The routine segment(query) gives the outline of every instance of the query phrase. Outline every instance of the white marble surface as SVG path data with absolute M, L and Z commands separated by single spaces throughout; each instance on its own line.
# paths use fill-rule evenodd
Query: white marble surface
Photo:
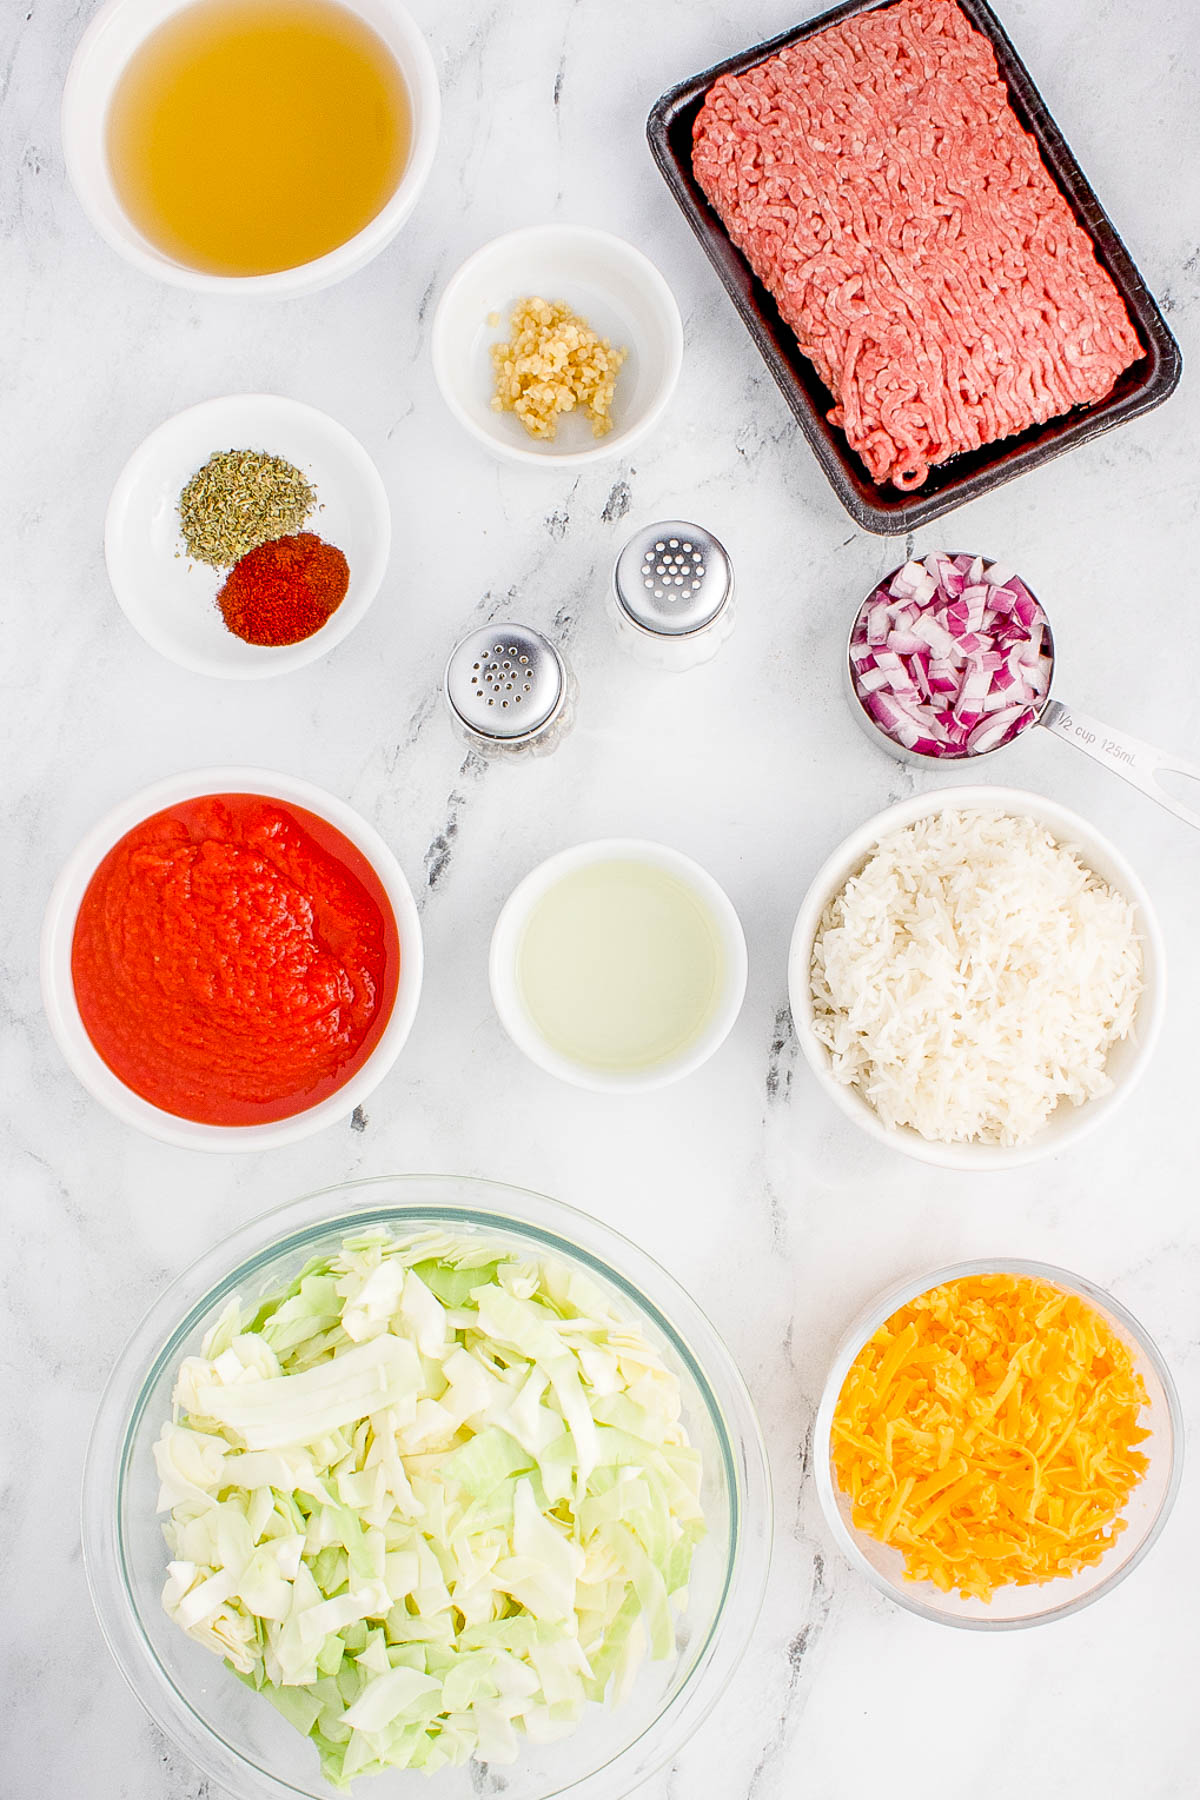
M 133 273 L 91 233 L 65 186 L 56 128 L 59 87 L 89 6 L 78 0 L 8 0 L 0 17 L 0 262 L 3 836 L 3 1422 L 2 1793 L 9 1800 L 69 1792 L 105 1800 L 224 1800 L 151 1727 L 103 1650 L 80 1571 L 76 1509 L 82 1449 L 105 1370 L 137 1314 L 177 1269 L 242 1219 L 295 1193 L 354 1174 L 423 1168 L 487 1173 L 557 1194 L 632 1233 L 686 1281 L 729 1339 L 759 1405 L 772 1452 L 778 1511 L 775 1571 L 754 1648 L 722 1705 L 646 1800 L 850 1800 L 879 1791 L 922 1800 L 1008 1800 L 1014 1795 L 1181 1800 L 1198 1787 L 1197 1470 L 1145 1567 L 1099 1607 L 1039 1632 L 970 1639 L 895 1611 L 842 1564 L 823 1532 L 804 1451 L 831 1344 L 861 1302 L 902 1272 L 987 1250 L 1048 1257 L 1105 1282 L 1148 1323 L 1172 1363 L 1194 1427 L 1200 1405 L 1196 1124 L 1199 838 L 1048 736 L 1013 750 L 998 775 L 1063 798 L 1113 836 L 1141 870 L 1160 908 L 1171 964 L 1169 1021 L 1151 1073 L 1114 1126 L 1047 1167 L 972 1181 L 889 1157 L 851 1129 L 797 1064 L 786 1015 L 785 947 L 804 885 L 835 840 L 913 781 L 860 738 L 836 685 L 837 655 L 852 605 L 898 548 L 856 532 L 838 506 L 650 161 L 642 136 L 648 104 L 669 83 L 794 21 L 806 0 L 413 1 L 442 70 L 447 114 L 437 170 L 419 211 L 388 254 L 340 289 L 286 305 L 202 302 Z M 276 764 L 344 794 L 386 833 L 422 898 L 429 973 L 416 1031 L 363 1123 L 254 1160 L 174 1152 L 119 1127 L 75 1084 L 46 1033 L 35 979 L 38 920 L 57 865 L 110 803 L 166 772 L 222 761 Z M 1002 0 L 1006 23 L 1193 361 L 1169 406 L 959 513 L 946 538 L 1013 559 L 1052 606 L 1063 693 L 1144 736 L 1200 746 L 1194 657 L 1200 352 L 1200 17 L 1188 0 Z M 166 665 L 125 625 L 105 581 L 100 532 L 109 487 L 131 448 L 165 416 L 204 396 L 270 389 L 326 407 L 358 433 L 379 461 L 395 510 L 393 568 L 369 619 L 326 661 L 278 683 L 227 687 Z M 504 894 L 538 858 L 568 841 L 618 831 L 662 837 L 703 860 L 736 898 L 751 947 L 750 991 L 732 1040 L 700 1075 L 664 1095 L 618 1100 L 563 1089 L 519 1059 L 492 1017 L 485 977 L 486 937 Z M 665 426 L 633 461 L 569 476 L 500 467 L 453 426 L 435 391 L 426 354 L 430 305 L 461 258 L 498 230 L 551 217 L 623 232 L 655 255 L 679 297 L 688 332 L 684 378 Z M 667 682 L 624 659 L 601 607 L 610 561 L 632 525 L 675 513 L 708 522 L 731 548 L 742 592 L 737 637 L 709 670 Z M 466 768 L 434 694 L 447 649 L 471 623 L 512 612 L 562 637 L 582 682 L 579 729 L 555 758 L 513 769 Z

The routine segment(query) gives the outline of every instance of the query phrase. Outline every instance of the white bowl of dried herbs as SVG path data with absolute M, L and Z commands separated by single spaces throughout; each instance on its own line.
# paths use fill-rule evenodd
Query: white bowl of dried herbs
M 128 461 L 113 490 L 106 521 L 105 555 L 113 591 L 129 621 L 152 647 L 181 666 L 207 676 L 239 680 L 277 676 L 309 664 L 341 643 L 366 614 L 382 583 L 390 550 L 390 511 L 382 479 L 366 450 L 343 425 L 310 406 L 272 395 L 234 395 L 201 403 L 169 419 L 148 437 Z

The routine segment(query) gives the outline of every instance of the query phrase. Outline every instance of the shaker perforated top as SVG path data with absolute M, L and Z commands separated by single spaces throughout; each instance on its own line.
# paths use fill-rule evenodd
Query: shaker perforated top
M 620 607 L 636 626 L 657 636 L 682 636 L 705 629 L 716 618 L 732 594 L 733 572 L 728 554 L 718 539 L 703 527 L 679 520 L 654 523 L 637 532 L 623 549 L 614 568 L 614 593 Z
M 537 735 L 555 719 L 563 704 L 566 688 L 565 665 L 552 643 L 529 627 L 503 622 L 482 628 L 466 637 L 453 651 L 446 669 L 445 690 L 451 708 L 467 728 L 482 737 L 511 741 Z

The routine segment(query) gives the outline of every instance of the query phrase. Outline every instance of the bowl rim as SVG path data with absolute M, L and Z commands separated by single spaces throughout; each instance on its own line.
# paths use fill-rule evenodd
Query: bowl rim
M 1119 1586 L 1145 1558 L 1164 1530 L 1182 1482 L 1186 1433 L 1183 1411 L 1171 1370 L 1153 1338 L 1131 1311 L 1101 1286 L 1060 1266 L 1029 1258 L 971 1258 L 897 1281 L 869 1302 L 842 1333 L 830 1365 L 815 1418 L 813 1460 L 819 1503 L 826 1526 L 844 1557 L 875 1589 L 906 1610 L 935 1623 L 981 1632 L 1022 1630 L 1076 1614 Z M 1120 1566 L 1085 1594 L 1021 1618 L 956 1617 L 926 1603 L 919 1594 L 929 1583 L 895 1584 L 874 1567 L 859 1545 L 857 1530 L 849 1528 L 839 1509 L 830 1464 L 829 1446 L 834 1413 L 849 1369 L 866 1342 L 885 1321 L 916 1297 L 954 1280 L 978 1275 L 1011 1273 L 1031 1275 L 1074 1293 L 1114 1317 L 1126 1337 L 1148 1361 L 1163 1389 L 1170 1432 L 1170 1473 L 1156 1513 L 1139 1545 Z
M 689 855 L 659 841 L 635 837 L 590 839 L 565 848 L 542 860 L 519 881 L 502 906 L 491 935 L 488 964 L 489 982 L 495 1012 L 511 1041 L 541 1070 L 588 1091 L 625 1094 L 643 1093 L 682 1081 L 709 1060 L 726 1041 L 742 1009 L 748 978 L 748 955 L 743 926 L 731 899 L 714 877 Z M 705 903 L 719 933 L 726 966 L 724 988 L 717 1008 L 697 1039 L 672 1058 L 637 1071 L 606 1070 L 579 1063 L 551 1047 L 533 1025 L 517 991 L 515 967 L 521 936 L 535 906 L 558 881 L 578 869 L 609 861 L 636 861 L 668 871 Z
M 180 264 L 146 240 L 117 200 L 121 229 L 95 201 L 95 134 L 88 121 L 93 108 L 101 114 L 100 134 L 117 81 L 130 62 L 127 54 L 113 79 L 100 83 L 92 62 L 106 35 L 121 26 L 127 16 L 143 12 L 150 15 L 136 27 L 135 50 L 157 29 L 194 0 L 104 0 L 78 41 L 66 76 L 59 112 L 60 136 L 69 183 L 86 218 L 103 240 L 127 262 L 168 285 L 203 293 L 280 299 L 318 291 L 360 270 L 388 245 L 413 211 L 430 175 L 440 135 L 441 97 L 434 58 L 416 21 L 402 0 L 374 0 L 386 14 L 403 48 L 388 42 L 408 93 L 414 123 L 409 155 L 395 189 L 378 213 L 361 230 L 326 254 L 294 268 L 247 276 L 219 275 Z M 355 0 L 340 0 L 382 36 Z
M 462 262 L 448 280 L 434 313 L 430 338 L 430 354 L 437 386 L 449 411 L 472 437 L 501 460 L 530 467 L 548 468 L 578 467 L 605 461 L 634 447 L 658 424 L 678 384 L 683 358 L 683 326 L 678 304 L 666 278 L 645 253 L 625 239 L 597 227 L 551 222 L 516 228 L 484 243 Z M 473 275 L 501 252 L 521 247 L 571 239 L 582 240 L 623 263 L 638 281 L 655 310 L 668 338 L 668 354 L 650 401 L 639 418 L 623 428 L 616 426 L 592 445 L 577 450 L 533 449 L 486 432 L 459 400 L 449 373 L 453 352 L 448 321 L 453 300 Z
M 489 1178 L 441 1174 L 400 1174 L 359 1178 L 318 1189 L 260 1213 L 201 1254 L 154 1300 L 118 1354 L 101 1394 L 86 1451 L 81 1494 L 81 1534 L 85 1575 L 102 1635 L 124 1679 L 147 1713 L 210 1777 L 255 1800 L 287 1800 L 303 1792 L 234 1751 L 194 1710 L 159 1662 L 143 1633 L 125 1574 L 121 1510 L 132 1437 L 149 1403 L 149 1388 L 220 1297 L 253 1280 L 256 1268 L 323 1233 L 381 1223 L 468 1221 L 474 1226 L 531 1235 L 551 1252 L 594 1268 L 650 1318 L 686 1367 L 701 1395 L 718 1442 L 730 1508 L 729 1550 L 720 1602 L 689 1676 L 659 1714 L 621 1751 L 577 1782 L 547 1792 L 541 1800 L 569 1794 L 572 1800 L 619 1800 L 672 1758 L 717 1702 L 751 1640 L 765 1593 L 772 1552 L 772 1486 L 768 1457 L 757 1412 L 732 1354 L 697 1302 L 657 1260 L 607 1223 L 548 1196 Z M 437 1189 L 469 1198 L 422 1198 Z M 389 1201 L 382 1196 L 397 1189 L 415 1197 Z M 673 1728 L 645 1747 L 668 1717 Z
M 373 826 L 345 801 L 304 779 L 257 767 L 234 765 L 186 770 L 143 787 L 111 807 L 82 837 L 65 860 L 47 901 L 40 939 L 40 976 L 43 1007 L 50 1032 L 67 1064 L 89 1094 L 121 1122 L 174 1147 L 229 1153 L 250 1153 L 294 1143 L 350 1115 L 389 1072 L 413 1027 L 423 979 L 423 950 L 420 920 L 413 893 L 391 849 Z M 83 895 L 100 860 L 129 830 L 161 810 L 186 800 L 219 793 L 246 793 L 306 808 L 340 831 L 370 863 L 391 905 L 401 945 L 401 969 L 392 1011 L 375 1048 L 349 1080 L 314 1106 L 277 1122 L 242 1126 L 218 1126 L 176 1117 L 131 1091 L 107 1065 L 93 1046 L 80 1017 L 71 975 L 71 951 L 75 924 Z
M 845 1116 L 878 1142 L 916 1160 L 939 1167 L 975 1171 L 1009 1170 L 1058 1154 L 1098 1127 L 1128 1097 L 1153 1053 L 1162 1027 L 1167 979 L 1165 946 L 1157 915 L 1146 888 L 1127 858 L 1105 834 L 1076 812 L 1034 791 L 986 784 L 934 788 L 910 796 L 871 816 L 841 841 L 820 866 L 805 892 L 793 929 L 788 958 L 789 1001 L 795 1030 L 805 1061 L 821 1087 Z M 924 1139 L 913 1129 L 888 1127 L 859 1092 L 833 1078 L 828 1051 L 815 1033 L 809 975 L 812 946 L 823 910 L 886 833 L 946 809 L 1024 814 L 1047 826 L 1060 841 L 1074 839 L 1085 861 L 1093 851 L 1117 870 L 1119 890 L 1134 906 L 1143 955 L 1143 987 L 1135 1015 L 1136 1040 L 1130 1066 L 1110 1091 L 1072 1109 L 1061 1128 L 1051 1133 L 1045 1124 L 1028 1143 L 1015 1146 L 969 1143 L 943 1143 Z
M 130 454 L 112 488 L 105 517 L 104 536 L 105 563 L 112 592 L 125 618 L 151 648 L 178 666 L 211 679 L 237 681 L 276 678 L 316 662 L 340 645 L 364 619 L 382 588 L 390 557 L 392 534 L 390 504 L 379 468 L 360 440 L 340 420 L 305 402 L 260 391 L 214 396 L 173 413 L 147 434 Z M 351 471 L 370 512 L 371 554 L 351 572 L 351 590 L 319 631 L 293 645 L 255 646 L 260 655 L 228 666 L 188 652 L 171 632 L 162 628 L 153 609 L 131 598 L 139 583 L 124 567 L 129 523 L 127 515 L 134 490 L 147 471 L 153 469 L 163 449 L 191 423 L 201 424 L 210 417 L 217 432 L 223 417 L 245 407 L 259 411 L 269 431 L 282 420 L 303 423 L 326 440 Z

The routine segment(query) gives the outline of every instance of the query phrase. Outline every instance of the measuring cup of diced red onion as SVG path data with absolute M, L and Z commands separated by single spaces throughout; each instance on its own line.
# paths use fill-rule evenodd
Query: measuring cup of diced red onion
M 1008 745 L 1034 725 L 1044 726 L 1126 779 L 1184 821 L 1200 829 L 1200 814 L 1166 791 L 1155 777 L 1162 768 L 1200 781 L 1200 765 L 1162 751 L 1049 697 L 1054 670 L 1054 642 L 1047 615 L 1035 595 L 1010 567 L 963 553 L 937 553 L 906 563 L 882 580 L 862 603 L 851 632 L 846 669 L 854 711 L 865 729 L 897 758 L 915 765 L 950 759 L 976 759 Z

